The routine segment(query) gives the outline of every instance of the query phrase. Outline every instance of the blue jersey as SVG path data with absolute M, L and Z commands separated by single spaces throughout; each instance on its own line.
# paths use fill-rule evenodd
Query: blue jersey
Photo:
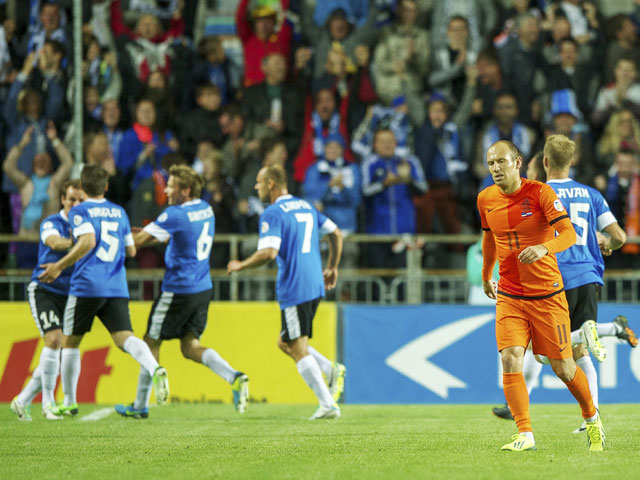
M 591 283 L 603 284 L 604 261 L 598 245 L 596 233 L 616 222 L 615 218 L 601 194 L 593 188 L 568 178 L 560 180 L 551 180 L 547 182 L 554 190 L 569 214 L 577 236 L 577 241 L 572 247 L 556 254 L 565 289 L 567 290 Z
M 169 241 L 165 254 L 166 271 L 161 290 L 181 294 L 189 294 L 201 292 L 212 288 L 209 259 L 215 230 L 215 219 L 212 207 L 207 202 L 197 199 L 182 204 L 168 207 L 156 220 L 145 227 L 144 231 L 163 242 Z
M 49 284 L 41 283 L 37 277 L 45 270 L 39 266 L 46 263 L 55 263 L 66 255 L 67 251 L 55 251 L 44 243 L 50 236 L 59 236 L 65 238 L 70 238 L 71 234 L 71 228 L 68 218 L 62 209 L 58 214 L 51 215 L 44 219 L 40 226 L 40 235 L 37 264 L 33 272 L 31 280 L 37 283 L 43 288 L 57 294 L 64 295 L 68 295 L 70 280 L 73 271 L 73 267 L 66 268 L 55 281 Z
M 336 225 L 306 201 L 289 195 L 282 195 L 273 204 L 266 208 L 260 218 L 260 232 L 258 250 L 271 247 L 278 250 L 277 260 L 278 270 L 276 288 L 277 298 L 281 309 L 300 304 L 324 296 L 324 283 L 319 245 L 320 233 L 328 233 L 336 230 Z
M 70 295 L 78 297 L 105 298 L 128 298 L 129 294 L 124 263 L 125 259 L 125 246 L 133 246 L 133 240 L 128 216 L 123 208 L 105 199 L 96 199 L 90 198 L 70 210 L 69 217 L 73 230 L 73 234 L 76 239 L 83 234 L 95 233 L 96 246 L 76 263 L 71 279 Z

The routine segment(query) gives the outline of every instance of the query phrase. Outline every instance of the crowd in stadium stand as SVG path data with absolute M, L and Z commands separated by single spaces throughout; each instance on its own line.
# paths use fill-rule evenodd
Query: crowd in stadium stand
M 602 191 L 621 225 L 630 236 L 640 235 L 640 49 L 638 43 L 640 0 L 151 0 L 83 0 L 82 59 L 84 130 L 73 129 L 73 24 L 71 0 L 0 0 L 0 88 L 2 179 L 0 222 L 4 233 L 37 232 L 41 218 L 60 209 L 56 188 L 68 175 L 76 179 L 84 164 L 101 164 L 111 176 L 107 198 L 125 206 L 135 227 L 153 220 L 166 205 L 165 186 L 170 165 L 188 163 L 205 177 L 204 198 L 214 207 L 217 233 L 256 233 L 263 206 L 252 189 L 260 166 L 280 162 L 290 175 L 290 192 L 309 200 L 348 233 L 476 233 L 480 227 L 475 205 L 477 191 L 492 183 L 484 158 L 488 146 L 499 139 L 511 140 L 522 153 L 525 166 L 551 133 L 563 133 L 578 143 L 571 176 Z M 359 264 L 365 266 L 402 267 L 406 243 L 371 245 Z M 0 260 L 4 266 L 32 267 L 35 260 L 33 247 L 0 243 Z M 153 250 L 138 257 L 139 266 L 161 266 L 162 256 Z M 640 248 L 629 243 L 617 260 L 627 266 Z M 70 161 L 77 135 L 82 135 L 83 158 Z M 213 254 L 213 266 L 225 266 L 227 253 L 223 247 Z

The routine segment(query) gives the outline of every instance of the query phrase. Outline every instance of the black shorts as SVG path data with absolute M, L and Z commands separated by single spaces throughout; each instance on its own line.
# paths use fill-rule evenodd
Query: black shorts
M 571 325 L 571 332 L 579 330 L 586 320 L 592 320 L 597 321 L 597 304 L 599 285 L 595 283 L 591 283 L 571 289 L 565 291 L 567 301 L 569 309 Z
M 63 331 L 64 335 L 82 335 L 90 331 L 92 326 L 93 321 L 96 315 L 111 334 L 120 331 L 132 331 L 129 308 L 129 298 L 107 298 L 77 297 L 69 295 L 64 315 L 64 324 Z
M 36 282 L 31 282 L 28 286 L 28 297 L 31 313 L 40 332 L 41 336 L 50 331 L 63 328 L 62 321 L 64 317 L 65 306 L 67 301 L 67 295 L 57 294 L 46 289 Z
M 212 288 L 204 291 L 192 294 L 177 294 L 170 292 L 162 292 L 154 302 L 148 320 L 147 335 L 154 340 L 160 339 L 164 340 L 182 338 L 190 331 L 198 338 L 202 335 L 207 323 L 208 309 L 213 293 Z
M 283 341 L 290 341 L 306 335 L 308 338 L 312 338 L 313 324 L 313 319 L 321 299 L 321 297 L 298 305 L 288 307 L 281 311 L 281 337 Z

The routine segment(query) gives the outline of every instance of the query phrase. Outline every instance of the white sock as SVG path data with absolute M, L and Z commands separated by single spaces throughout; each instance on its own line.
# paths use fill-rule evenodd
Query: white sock
M 225 360 L 214 350 L 208 347 L 203 353 L 201 358 L 201 362 L 215 373 L 225 380 L 229 383 L 232 384 L 238 372 L 230 366 L 230 364 Z
M 63 348 L 61 356 L 61 376 L 64 394 L 64 405 L 69 406 L 77 403 L 76 398 L 77 385 L 81 369 L 81 362 L 79 348 Z
M 610 336 L 616 336 L 619 332 L 619 326 L 613 322 L 606 323 L 597 323 L 597 332 L 599 337 Z
M 40 364 L 42 368 L 42 385 L 43 405 L 48 405 L 56 402 L 54 397 L 56 384 L 60 368 L 60 349 L 53 349 L 44 346 L 40 358 Z
M 576 330 L 572 332 L 571 333 L 571 341 L 572 345 L 579 344 L 583 343 L 583 341 L 580 330 Z
M 124 351 L 128 353 L 144 368 L 148 371 L 151 376 L 153 376 L 156 369 L 159 365 L 148 346 L 144 341 L 132 335 L 124 341 L 123 347 Z
M 527 436 L 527 437 L 535 443 L 534 437 L 532 432 L 528 431 L 524 432 L 521 433 Z
M 153 385 L 153 381 L 152 377 L 144 367 L 140 369 L 136 398 L 134 402 L 134 408 L 139 410 L 147 407 L 149 403 L 149 399 Z
M 311 355 L 307 355 L 296 363 L 299 372 L 307 384 L 312 390 L 318 399 L 320 406 L 329 407 L 333 405 L 333 399 L 323 378 L 322 373 L 315 359 Z
M 598 394 L 598 384 L 597 373 L 591 358 L 589 355 L 576 359 L 576 364 L 582 369 L 586 376 L 593 400 L 594 406 L 599 409 Z
M 532 350 L 526 350 L 525 352 L 523 364 L 523 373 L 529 395 L 530 395 L 533 388 L 537 385 L 537 381 L 542 369 L 543 365 L 538 362 L 535 358 Z
M 32 374 L 32 376 L 26 387 L 21 391 L 17 397 L 18 401 L 21 405 L 26 406 L 30 405 L 33 400 L 42 389 L 41 370 L 42 370 L 39 364 Z
M 312 347 L 308 345 L 308 352 L 314 358 L 321 370 L 327 378 L 332 375 L 333 366 L 332 362 Z

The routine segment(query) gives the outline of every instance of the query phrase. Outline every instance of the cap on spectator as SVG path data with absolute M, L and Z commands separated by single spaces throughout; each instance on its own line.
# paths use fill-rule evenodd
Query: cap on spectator
M 405 104 L 406 103 L 406 99 L 405 96 L 401 95 L 399 95 L 392 99 L 391 104 L 392 107 L 398 107 Z
M 251 11 L 251 15 L 253 19 L 270 17 L 271 16 L 277 16 L 278 11 L 274 4 L 273 0 L 258 0 L 254 3 L 254 7 Z
M 434 103 L 432 102 L 440 101 L 446 103 L 448 103 L 446 96 L 442 93 L 438 91 L 434 91 L 429 98 L 427 102 L 429 104 Z
M 577 120 L 582 120 L 582 114 L 577 106 L 575 94 L 572 89 L 563 89 L 552 92 L 551 97 L 551 102 L 550 113 L 551 117 L 561 114 L 568 114 L 574 116 Z
M 331 133 L 326 137 L 325 141 L 325 145 L 332 142 L 337 143 L 341 146 L 343 150 L 346 148 L 346 143 L 343 137 L 340 133 Z
M 333 9 L 328 16 L 327 21 L 329 21 L 336 18 L 341 18 L 346 20 L 351 23 L 352 23 L 345 9 L 341 7 L 338 7 Z

